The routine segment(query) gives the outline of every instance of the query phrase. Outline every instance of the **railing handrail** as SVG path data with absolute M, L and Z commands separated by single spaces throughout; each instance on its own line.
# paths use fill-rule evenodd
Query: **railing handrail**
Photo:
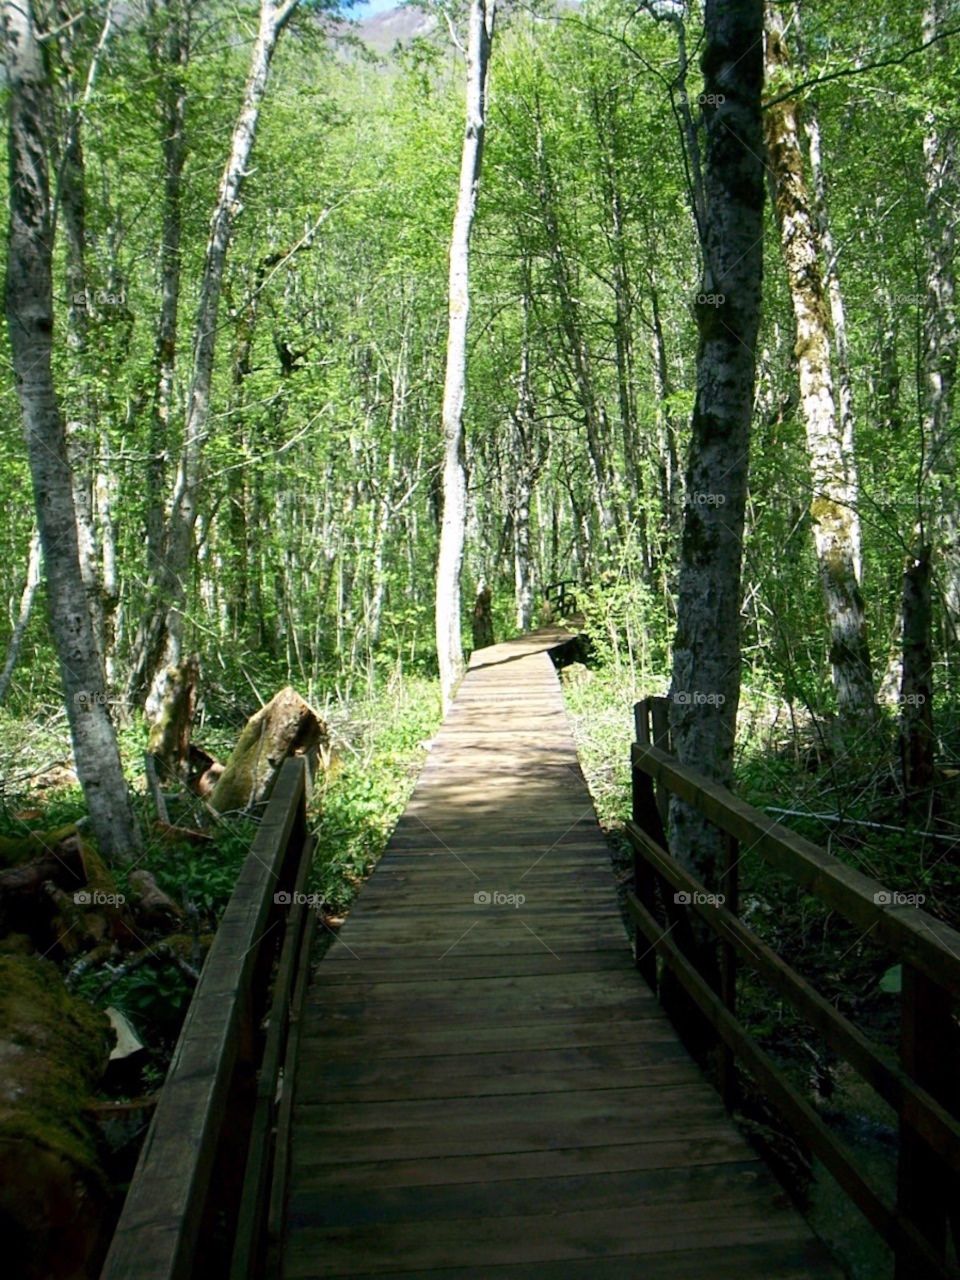
M 633 743 L 632 762 L 657 782 L 701 813 L 712 823 L 756 853 L 853 924 L 870 930 L 872 937 L 899 956 L 914 963 L 955 997 L 960 999 L 960 932 L 917 906 L 877 903 L 876 895 L 894 896 L 887 886 L 857 870 L 744 801 L 722 785 L 649 743 Z
M 259 1025 L 268 1002 L 269 972 L 284 932 L 267 924 L 271 914 L 278 911 L 274 895 L 302 882 L 302 865 L 310 854 L 305 815 L 309 776 L 307 759 L 297 756 L 284 761 L 254 841 L 242 867 L 201 971 L 101 1275 L 101 1280 L 183 1280 L 192 1275 L 200 1232 L 207 1218 L 213 1171 L 223 1155 L 230 1099 L 241 1073 L 248 1092 L 255 1078 L 258 1064 Z M 242 1148 L 237 1157 L 244 1161 L 247 1153 Z
M 633 819 L 625 828 L 634 850 L 634 891 L 627 894 L 628 909 L 637 927 L 637 966 L 680 1025 L 703 1043 L 705 1026 L 721 1042 L 720 1080 L 725 1102 L 732 1108 L 736 1097 L 735 1061 L 742 1061 L 770 1100 L 824 1164 L 846 1194 L 896 1253 L 898 1280 L 960 1276 L 948 1253 L 948 1223 L 958 1232 L 953 1193 L 960 1170 L 960 1098 L 955 1087 L 959 1057 L 952 1007 L 960 992 L 960 933 L 917 907 L 890 905 L 890 891 L 736 797 L 730 790 L 671 756 L 667 700 L 647 697 L 634 708 L 638 742 L 632 745 Z M 903 975 L 900 1062 L 862 1033 L 738 918 L 738 864 L 752 851 L 901 958 Z M 829 1127 L 736 1017 L 738 961 L 743 961 L 783 996 L 898 1114 L 900 1126 L 898 1192 L 895 1205 L 874 1189 Z M 669 793 L 679 797 L 726 834 L 726 846 L 719 871 L 726 902 L 666 851 Z M 701 972 L 702 950 L 694 940 L 693 914 L 720 939 L 719 971 Z M 681 1000 L 656 967 L 658 955 L 685 995 Z

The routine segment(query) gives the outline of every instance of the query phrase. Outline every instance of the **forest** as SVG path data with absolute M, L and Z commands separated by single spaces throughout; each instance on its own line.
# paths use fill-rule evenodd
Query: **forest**
M 25 1278 L 96 1276 L 188 1003 L 273 781 L 259 754 L 320 751 L 311 813 L 322 926 L 332 937 L 383 850 L 474 649 L 562 621 L 586 640 L 562 687 L 595 807 L 623 873 L 634 703 L 666 696 L 675 756 L 951 928 L 960 928 L 960 524 L 957 267 L 960 184 L 960 4 L 955 0 L 431 0 L 396 8 L 315 0 L 1 0 L 8 188 L 0 205 L 5 256 L 0 381 L 0 1054 L 11 1085 L 0 1085 L 0 1210 Z M 844 1012 L 896 1051 L 901 970 L 870 939 L 785 878 L 744 861 L 742 914 Z M 747 986 L 740 1003 L 750 1030 L 885 1179 L 896 1182 L 890 1114 L 865 1102 L 821 1043 L 779 1004 Z M 854 1277 L 892 1276 L 889 1257 L 832 1214 L 829 1198 L 760 1102 L 743 1110 L 754 1137 L 825 1219 L 816 1224 Z M 686 804 L 673 802 L 668 821 L 671 854 L 708 883 L 723 861 L 723 839 Z M 60 1254 L 43 1244 L 53 1203 L 71 1226 Z M 960 1042 L 954 1007 L 943 1034 L 948 1061 Z

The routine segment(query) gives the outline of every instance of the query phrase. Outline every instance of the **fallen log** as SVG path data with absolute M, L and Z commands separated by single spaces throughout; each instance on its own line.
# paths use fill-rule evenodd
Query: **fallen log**
M 105 1014 L 68 993 L 55 966 L 47 960 L 0 954 L 0 1218 L 4 1225 L 4 1258 L 10 1272 L 26 1280 L 65 1280 L 88 1274 L 102 1246 L 101 1237 L 109 1205 L 109 1189 L 98 1160 L 94 1127 L 87 1113 L 93 1089 L 106 1065 L 113 1037 Z
M 49 846 L 35 845 L 33 855 L 29 860 L 21 861 L 0 871 L 0 904 L 8 897 L 25 896 L 35 896 L 41 892 L 45 883 L 51 882 L 66 890 L 79 890 L 87 882 L 81 851 L 80 840 L 73 828 L 70 835 Z
M 326 725 L 293 688 L 286 687 L 248 721 L 210 797 L 211 806 L 219 813 L 253 810 L 266 802 L 283 761 L 290 756 L 311 754 L 328 741 Z

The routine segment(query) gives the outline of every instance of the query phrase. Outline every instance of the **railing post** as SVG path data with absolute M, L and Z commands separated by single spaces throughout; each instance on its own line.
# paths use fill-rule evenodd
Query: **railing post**
M 635 823 L 653 837 L 659 823 L 652 779 L 634 764 L 631 756 L 632 816 Z M 656 918 L 656 890 L 653 870 L 636 848 L 633 855 L 634 889 L 638 898 L 649 912 Z M 657 991 L 657 955 L 638 926 L 634 927 L 634 940 L 636 967 L 652 990 Z M 637 743 L 649 746 L 650 736 L 648 713 L 650 700 L 644 699 L 634 705 L 634 722 Z
M 958 1053 L 951 997 L 943 988 L 905 960 L 902 965 L 900 1065 L 914 1080 L 950 1109 L 957 1089 Z M 957 1192 L 957 1179 L 929 1149 L 902 1108 L 900 1117 L 897 1206 L 926 1239 L 940 1259 L 946 1256 L 948 1215 L 957 1212 L 954 1198 Z M 898 1254 L 895 1272 L 896 1280 L 921 1280 L 924 1274 L 914 1254 Z
M 652 744 L 665 753 L 671 753 L 668 701 L 665 697 L 653 697 L 648 699 L 652 728 Z M 668 830 L 669 818 L 669 792 L 665 786 L 658 784 L 656 792 L 658 810 L 664 831 Z
M 739 874 L 740 844 L 734 837 L 726 835 L 720 875 L 720 892 L 723 896 L 723 905 L 734 915 L 739 916 Z M 726 941 L 720 943 L 719 960 L 719 993 L 725 1007 L 732 1015 L 736 1016 L 737 993 L 737 954 L 735 948 Z M 719 1079 L 720 1091 L 728 1110 L 732 1110 L 736 1103 L 738 1090 L 735 1053 L 721 1040 L 719 1051 Z

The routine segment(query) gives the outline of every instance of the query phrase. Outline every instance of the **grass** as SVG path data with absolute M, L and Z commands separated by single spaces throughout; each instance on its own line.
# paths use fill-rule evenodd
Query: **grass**
M 394 825 L 407 803 L 426 753 L 426 744 L 441 721 L 439 682 L 422 677 L 410 677 L 390 683 L 379 695 L 340 700 L 324 709 L 333 744 L 333 766 L 322 776 L 317 794 L 319 810 L 315 826 L 318 844 L 311 891 L 320 893 L 331 915 L 340 915 L 347 910 L 362 882 L 374 869 Z

